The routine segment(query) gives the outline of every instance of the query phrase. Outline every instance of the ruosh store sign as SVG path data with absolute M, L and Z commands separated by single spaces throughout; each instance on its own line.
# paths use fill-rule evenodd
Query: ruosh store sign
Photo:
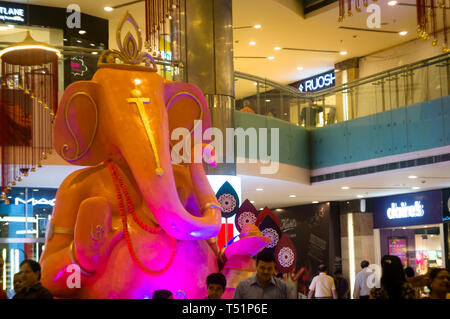
M 12 3 L 0 2 L 0 22 L 9 23 L 7 22 L 18 23 L 25 23 L 26 21 L 26 7 L 22 5 L 14 4 Z
M 316 76 L 300 81 L 300 82 L 298 86 L 299 91 L 303 93 L 319 91 L 319 90 L 334 86 L 335 84 L 335 75 L 334 71 L 335 70 L 320 74 Z

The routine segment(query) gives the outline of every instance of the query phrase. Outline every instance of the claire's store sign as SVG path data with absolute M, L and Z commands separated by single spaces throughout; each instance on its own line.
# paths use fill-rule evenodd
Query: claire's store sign
M 409 218 L 420 217 L 424 215 L 424 205 L 420 202 L 422 201 L 416 201 L 415 200 L 414 205 L 407 206 L 409 205 L 405 202 L 401 202 L 399 206 L 397 203 L 393 203 L 390 205 L 392 206 L 387 209 L 387 217 L 390 219 Z
M 374 221 L 374 228 L 386 228 L 423 225 L 438 224 L 442 223 L 442 193 L 439 189 L 435 191 L 428 191 L 416 193 L 396 195 L 392 196 L 375 198 L 371 199 Z
M 330 72 L 323 73 L 318 75 L 301 81 L 298 85 L 298 87 L 299 91 L 304 93 L 311 92 L 319 91 L 319 90 L 334 86 L 335 84 L 335 75 L 334 71 L 328 71 Z
M 0 23 L 25 23 L 26 21 L 26 7 L 22 5 L 4 2 L 0 2 Z

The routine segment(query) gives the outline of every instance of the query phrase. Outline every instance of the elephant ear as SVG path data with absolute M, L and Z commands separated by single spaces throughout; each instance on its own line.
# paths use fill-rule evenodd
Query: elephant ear
M 54 124 L 53 137 L 55 151 L 65 160 L 71 164 L 76 165 L 90 166 L 98 164 L 106 158 L 106 150 L 104 144 L 99 139 L 98 129 L 99 127 L 99 105 L 101 90 L 101 86 L 97 83 L 90 81 L 81 81 L 72 84 L 66 88 L 59 105 Z
M 169 133 L 171 137 L 172 131 L 178 128 L 185 128 L 191 133 L 191 148 L 194 144 L 194 131 L 195 121 L 202 121 L 197 123 L 196 131 L 201 133 L 202 137 L 205 130 L 211 127 L 211 121 L 208 106 L 205 98 L 201 90 L 197 87 L 193 85 L 181 82 L 171 82 L 165 85 L 165 90 L 164 95 L 166 107 L 168 115 L 169 127 Z M 174 145 L 182 140 L 182 136 L 177 139 L 174 139 L 170 142 Z M 202 143 L 209 143 L 209 140 L 203 140 Z

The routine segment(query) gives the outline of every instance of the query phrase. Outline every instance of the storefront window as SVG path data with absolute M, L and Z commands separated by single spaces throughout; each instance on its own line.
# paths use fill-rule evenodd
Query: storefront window
M 443 248 L 441 244 L 441 237 L 439 225 L 428 225 L 426 226 L 405 227 L 399 228 L 381 229 L 380 234 L 380 241 L 381 255 L 394 255 L 400 258 L 404 267 L 412 267 L 417 275 L 423 274 L 427 273 L 429 268 L 442 267 Z
M 4 202 L 0 202 L 0 255 L 4 261 L 4 267 L 0 276 L 2 280 L 2 288 L 7 291 L 12 290 L 12 285 L 11 281 L 15 273 L 19 272 L 19 266 L 22 261 L 26 259 L 32 259 L 38 261 L 44 248 L 46 227 L 51 215 L 55 200 L 56 189 L 18 188 L 12 188 L 8 193 L 8 197 L 10 204 L 6 205 Z

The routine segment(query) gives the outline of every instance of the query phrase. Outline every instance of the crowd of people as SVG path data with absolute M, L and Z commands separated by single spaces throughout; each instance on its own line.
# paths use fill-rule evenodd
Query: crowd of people
M 426 275 L 415 276 L 414 270 L 410 267 L 404 268 L 400 259 L 396 256 L 387 255 L 382 258 L 381 263 L 382 274 L 378 284 L 370 278 L 373 273 L 369 268 L 370 262 L 365 260 L 360 263 L 361 271 L 356 275 L 353 292 L 353 299 L 450 299 L 450 272 L 443 268 L 431 268 Z M 281 274 L 276 274 L 274 254 L 266 250 L 259 253 L 256 257 L 256 274 L 240 282 L 235 289 L 234 299 L 297 299 L 297 294 L 295 286 L 286 282 Z M 20 265 L 20 271 L 14 275 L 14 295 L 11 299 L 53 299 L 51 292 L 40 284 L 41 268 L 37 261 L 26 259 Z M 349 281 L 343 277 L 341 268 L 336 270 L 333 277 L 327 274 L 327 265 L 321 264 L 318 268 L 318 275 L 314 276 L 309 286 L 308 299 L 351 299 Z M 204 299 L 221 299 L 226 290 L 227 282 L 226 277 L 221 273 L 212 273 L 206 279 L 207 294 Z M 152 299 L 174 299 L 172 291 L 161 289 L 154 291 Z M 7 299 L 6 293 L 0 289 L 0 299 Z M 428 290 L 429 294 L 423 294 L 424 288 Z

